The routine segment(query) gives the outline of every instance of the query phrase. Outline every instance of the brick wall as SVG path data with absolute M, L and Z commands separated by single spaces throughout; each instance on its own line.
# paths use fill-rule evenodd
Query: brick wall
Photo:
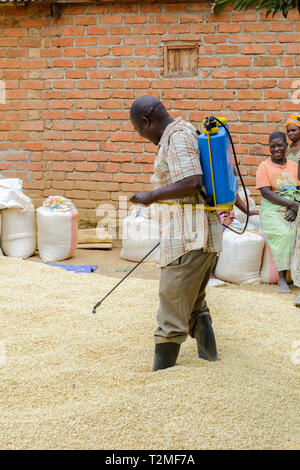
M 200 121 L 208 114 L 224 115 L 228 117 L 245 181 L 254 194 L 256 166 L 268 155 L 267 138 L 273 130 L 284 130 L 285 117 L 289 112 L 300 109 L 300 42 L 300 23 L 298 14 L 292 11 L 286 20 L 281 15 L 265 18 L 265 13 L 253 11 L 241 13 L 228 10 L 216 17 L 211 14 L 209 2 L 137 1 L 128 0 L 123 2 L 99 1 L 95 4 L 62 5 L 60 18 L 51 18 L 49 5 L 30 4 L 27 8 L 6 4 L 0 6 L 0 84 L 6 88 L 6 99 L 0 100 L 0 170 L 4 176 L 23 178 L 25 191 L 38 204 L 49 195 L 58 194 L 71 198 L 79 210 L 80 218 L 96 221 L 96 208 L 101 202 L 112 201 L 117 207 L 119 196 L 151 188 L 150 181 L 156 148 L 142 139 L 133 130 L 129 120 L 129 108 L 135 98 L 144 94 L 152 94 L 162 100 L 172 116 L 181 116 L 199 127 Z M 167 40 L 199 40 L 199 76 L 192 78 L 164 78 L 163 46 Z

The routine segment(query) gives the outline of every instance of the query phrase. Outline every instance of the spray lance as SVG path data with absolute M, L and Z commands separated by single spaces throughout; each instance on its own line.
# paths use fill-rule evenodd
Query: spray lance
M 245 224 L 242 230 L 238 231 L 229 226 L 222 224 L 224 226 L 234 232 L 240 234 L 244 233 L 247 227 L 249 218 L 249 204 L 247 192 L 244 183 L 239 167 L 233 141 L 227 126 L 227 119 L 210 116 L 203 121 L 202 133 L 198 132 L 198 144 L 200 152 L 200 157 L 204 180 L 203 194 L 205 199 L 205 204 L 204 209 L 208 211 L 214 211 L 231 210 L 235 202 L 236 190 L 237 182 L 234 174 L 230 146 L 233 152 L 236 167 L 238 175 L 244 190 L 247 210 L 247 216 Z M 98 302 L 94 305 L 93 312 L 95 315 L 97 309 L 108 296 L 160 245 L 160 241 Z M 216 157 L 211 157 L 215 153 Z

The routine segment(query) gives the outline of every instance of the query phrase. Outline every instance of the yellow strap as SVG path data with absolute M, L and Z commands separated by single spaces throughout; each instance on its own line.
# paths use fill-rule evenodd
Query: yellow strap
M 221 211 L 231 211 L 234 203 L 219 205 L 215 207 L 210 206 L 206 206 L 202 204 L 194 205 L 196 204 L 182 203 L 175 203 L 162 201 L 160 202 L 154 202 L 154 204 L 164 205 L 164 204 L 172 206 L 177 206 L 183 208 L 186 206 L 190 207 L 193 209 L 200 209 L 212 212 Z
M 211 175 L 213 191 L 214 204 L 215 208 L 217 206 L 216 201 L 215 187 L 214 182 L 213 168 L 212 163 L 211 147 L 210 144 L 210 138 L 209 131 L 207 135 L 208 141 L 208 145 L 209 153 L 210 163 Z

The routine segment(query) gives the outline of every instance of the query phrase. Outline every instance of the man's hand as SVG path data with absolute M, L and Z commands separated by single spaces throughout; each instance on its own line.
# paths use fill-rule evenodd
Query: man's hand
M 141 204 L 147 206 L 151 204 L 152 204 L 153 200 L 152 191 L 143 191 L 133 195 L 130 199 L 131 202 L 135 204 Z
M 146 206 L 158 201 L 163 201 L 171 199 L 180 199 L 185 197 L 190 196 L 201 190 L 203 185 L 202 175 L 194 175 L 178 181 L 167 186 L 163 186 L 152 191 L 144 191 L 134 194 L 130 199 L 130 201 L 136 204 L 142 204 Z
M 249 212 L 249 216 L 259 215 L 259 210 L 255 209 L 254 210 L 250 210 Z

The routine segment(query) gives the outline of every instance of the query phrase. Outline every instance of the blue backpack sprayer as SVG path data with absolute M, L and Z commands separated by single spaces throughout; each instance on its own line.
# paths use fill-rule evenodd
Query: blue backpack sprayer
M 200 160 L 203 173 L 203 177 L 205 198 L 205 204 L 204 209 L 208 211 L 231 211 L 235 202 L 236 194 L 238 188 L 237 181 L 234 171 L 232 160 L 231 147 L 233 152 L 236 167 L 245 195 L 247 211 L 247 216 L 245 225 L 241 231 L 237 231 L 230 227 L 223 224 L 224 226 L 236 233 L 240 234 L 244 233 L 247 227 L 249 216 L 249 203 L 246 189 L 240 171 L 233 142 L 228 127 L 226 118 L 210 116 L 203 121 L 202 133 L 198 132 L 198 143 L 200 154 Z M 100 305 L 157 247 L 160 243 L 158 243 L 103 297 L 93 308 L 93 314 Z

